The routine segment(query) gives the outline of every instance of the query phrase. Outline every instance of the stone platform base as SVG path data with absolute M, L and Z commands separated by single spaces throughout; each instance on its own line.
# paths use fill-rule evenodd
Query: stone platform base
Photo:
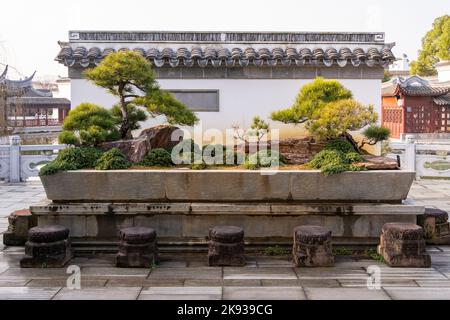
M 378 244 L 382 226 L 386 223 L 393 222 L 416 223 L 417 216 L 424 214 L 424 207 L 415 205 L 375 204 L 338 204 L 328 203 L 312 204 L 246 203 L 235 204 L 225 203 L 71 203 L 59 204 L 50 202 L 39 206 L 32 206 L 30 209 L 33 215 L 37 217 L 38 225 L 58 224 L 69 228 L 73 246 L 77 250 L 81 248 L 86 251 L 93 246 L 98 251 L 117 250 L 120 229 L 135 226 L 154 228 L 158 235 L 158 244 L 162 252 L 169 246 L 172 250 L 179 248 L 184 251 L 188 248 L 202 250 L 207 247 L 209 229 L 218 225 L 234 225 L 244 228 L 246 246 L 262 246 L 292 244 L 292 232 L 295 227 L 303 225 L 317 225 L 325 227 L 332 231 L 334 244 L 357 245 L 374 245 Z

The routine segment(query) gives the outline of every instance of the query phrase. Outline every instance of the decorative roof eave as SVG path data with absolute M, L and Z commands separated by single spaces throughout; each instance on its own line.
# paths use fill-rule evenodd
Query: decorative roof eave
M 7 65 L 6 65 L 4 70 L 0 76 L 0 82 L 4 81 L 5 78 L 6 80 L 6 76 L 8 71 L 9 66 Z
M 382 91 L 382 96 L 395 96 L 399 95 L 423 97 L 438 97 L 450 93 L 450 86 L 442 85 L 431 85 L 427 80 L 422 78 L 418 76 L 412 76 L 407 78 L 401 78 L 401 77 L 394 79 L 387 84 L 383 86 Z
M 71 103 L 69 99 L 64 98 L 42 97 L 11 97 L 7 99 L 7 105 L 33 106 L 37 106 L 45 108 L 46 107 L 51 108 L 55 107 L 66 108 L 70 108 Z
M 450 106 L 450 94 L 447 94 L 442 96 L 434 98 L 433 100 L 436 105 L 441 106 Z
M 30 88 L 32 87 L 32 81 L 36 73 L 36 71 L 29 77 L 22 80 L 11 80 L 6 78 L 6 77 L 8 70 L 8 66 L 6 66 L 6 67 L 0 76 L 0 85 L 6 86 L 5 87 L 9 90 L 18 90 Z
M 236 48 L 231 49 L 206 47 L 206 48 L 195 47 L 190 50 L 182 47 L 176 49 L 166 48 L 160 50 L 156 48 L 145 49 L 141 48 L 123 48 L 118 50 L 132 50 L 138 52 L 157 67 L 209 67 L 238 67 L 255 66 L 259 67 L 318 65 L 329 67 L 336 65 L 342 67 L 349 65 L 357 67 L 363 64 L 372 67 L 376 65 L 386 67 L 396 60 L 391 50 L 392 46 L 387 45 L 380 49 L 373 47 L 366 50 L 359 48 L 354 49 L 342 48 L 338 50 L 334 48 L 323 49 L 319 48 L 312 50 L 308 48 L 290 48 L 284 49 L 280 47 L 255 49 L 250 47 Z M 98 65 L 104 57 L 117 50 L 108 48 L 102 50 L 97 47 L 88 48 L 81 46 L 74 49 L 66 43 L 60 43 L 61 49 L 55 60 L 69 67 L 80 66 L 85 68 Z

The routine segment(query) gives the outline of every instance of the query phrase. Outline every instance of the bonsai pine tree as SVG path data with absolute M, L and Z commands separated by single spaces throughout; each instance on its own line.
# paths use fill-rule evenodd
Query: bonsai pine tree
M 374 145 L 378 143 L 379 142 L 384 141 L 388 139 L 391 133 L 389 129 L 387 128 L 375 125 L 371 125 L 363 131 L 363 134 L 365 138 L 361 143 L 360 148 L 361 148 L 367 144 L 370 145 Z
M 358 130 L 368 125 L 375 123 L 378 118 L 377 114 L 373 112 L 373 105 L 365 106 L 352 99 L 346 99 L 344 100 L 340 100 L 326 104 L 321 110 L 320 112 L 314 112 L 310 120 L 307 124 L 307 128 L 311 134 L 319 140 L 331 140 L 338 139 L 342 137 L 347 137 L 348 132 Z
M 63 130 L 58 139 L 60 143 L 78 146 L 97 146 L 103 142 L 116 140 L 121 138 L 116 126 L 117 121 L 108 110 L 94 104 L 87 103 L 83 103 L 70 111 L 63 124 Z
M 271 113 L 271 120 L 278 121 L 288 124 L 300 124 L 312 119 L 313 115 L 314 114 L 319 112 L 325 104 L 339 100 L 352 98 L 352 92 L 344 87 L 340 82 L 333 80 L 326 80 L 320 77 L 318 77 L 311 83 L 304 85 L 298 94 L 294 103 L 290 108 Z
M 320 77 L 302 87 L 293 106 L 290 108 L 272 113 L 271 118 L 272 120 L 295 124 L 306 123 L 306 127 L 314 138 L 318 140 L 331 140 L 340 138 L 344 138 L 352 144 L 355 150 L 358 150 L 358 145 L 348 131 L 358 130 L 377 121 L 377 115 L 373 111 L 373 105 L 365 106 L 353 99 L 351 91 L 345 88 L 342 84 L 335 80 L 326 80 Z
M 155 79 L 155 75 L 152 69 L 150 62 L 137 52 L 131 51 L 120 51 L 109 55 L 96 67 L 85 72 L 85 77 L 97 85 L 106 89 L 119 99 L 118 108 L 121 113 L 115 112 L 115 114 L 120 116 L 119 132 L 122 139 L 132 139 L 131 131 L 136 127 L 137 122 L 143 119 L 143 114 L 135 110 L 139 107 L 145 107 L 152 116 L 165 115 L 169 123 L 185 125 L 193 125 L 198 120 L 194 113 L 184 105 L 178 101 L 169 93 L 162 90 Z

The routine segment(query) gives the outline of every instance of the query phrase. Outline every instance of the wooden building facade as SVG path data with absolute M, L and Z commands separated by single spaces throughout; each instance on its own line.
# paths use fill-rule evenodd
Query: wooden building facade
M 30 77 L 23 80 L 11 80 L 6 78 L 8 67 L 0 74 L 0 124 L 2 128 L 27 127 L 32 127 L 61 125 L 70 110 L 70 100 L 63 98 L 54 98 L 52 92 L 48 90 L 35 89 L 32 84 L 34 74 Z
M 450 86 L 438 85 L 431 85 L 428 81 L 417 76 L 415 76 L 405 79 L 399 78 L 384 86 L 382 90 L 382 113 L 381 115 L 382 125 L 390 129 L 392 138 L 399 139 L 402 134 L 427 133 L 450 133 Z

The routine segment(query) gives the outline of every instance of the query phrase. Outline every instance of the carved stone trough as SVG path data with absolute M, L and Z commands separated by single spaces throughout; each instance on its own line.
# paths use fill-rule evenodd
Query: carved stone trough
M 416 223 L 417 216 L 425 213 L 422 206 L 406 205 L 401 202 L 406 199 L 414 178 L 415 172 L 401 170 L 381 171 L 348 172 L 326 177 L 318 171 L 308 170 L 255 171 L 243 170 L 211 170 L 197 171 L 184 170 L 135 170 L 101 171 L 85 170 L 64 172 L 41 178 L 49 201 L 43 205 L 31 207 L 31 212 L 38 217 L 38 224 L 57 224 L 69 227 L 74 247 L 99 248 L 115 247 L 120 228 L 135 226 L 153 227 L 156 231 L 161 249 L 178 246 L 206 248 L 209 228 L 219 225 L 234 225 L 244 228 L 246 245 L 290 244 L 294 227 L 301 225 L 322 225 L 332 230 L 335 243 L 352 244 L 374 244 L 378 242 L 382 226 L 389 222 Z

